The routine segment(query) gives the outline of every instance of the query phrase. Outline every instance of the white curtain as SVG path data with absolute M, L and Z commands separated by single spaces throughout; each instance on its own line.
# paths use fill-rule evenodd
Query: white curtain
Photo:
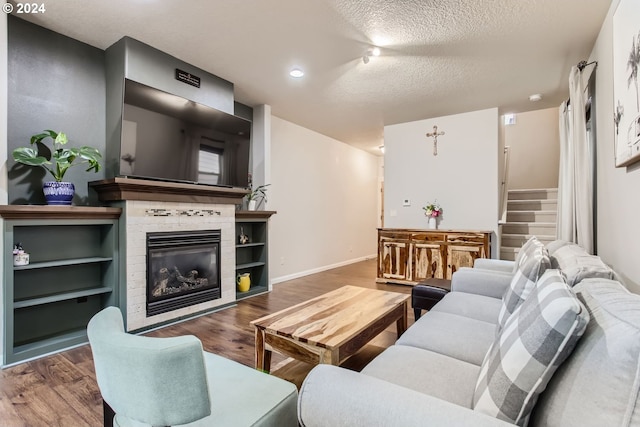
M 587 137 L 585 110 L 585 86 L 582 78 L 582 74 L 577 67 L 572 67 L 570 75 L 570 101 L 560 105 L 560 161 L 558 203 L 557 238 L 579 244 L 589 253 L 593 253 L 593 175 L 590 143 Z

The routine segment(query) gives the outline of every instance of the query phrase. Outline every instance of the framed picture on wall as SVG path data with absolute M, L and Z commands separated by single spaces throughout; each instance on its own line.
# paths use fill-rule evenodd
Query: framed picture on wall
M 614 99 L 614 127 L 615 167 L 624 167 L 640 160 L 640 19 L 640 0 L 621 0 L 614 14 L 613 21 L 613 45 Z

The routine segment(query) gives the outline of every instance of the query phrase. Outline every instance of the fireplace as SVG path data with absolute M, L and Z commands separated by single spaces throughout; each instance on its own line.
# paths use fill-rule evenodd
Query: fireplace
M 200 230 L 196 231 L 182 231 L 147 233 L 147 269 L 146 316 L 148 317 L 185 307 L 220 298 L 221 294 L 220 248 L 221 236 L 220 230 Z

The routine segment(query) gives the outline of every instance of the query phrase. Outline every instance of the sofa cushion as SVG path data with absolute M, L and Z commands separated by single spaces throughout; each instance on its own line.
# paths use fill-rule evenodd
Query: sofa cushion
M 432 351 L 480 366 L 488 349 L 496 336 L 496 325 L 455 314 L 433 311 L 429 311 L 416 322 L 397 340 L 395 344 L 410 346 Z
M 524 425 L 539 395 L 545 388 L 557 368 L 569 355 L 584 331 L 589 320 L 589 314 L 565 282 L 561 272 L 557 270 L 548 270 L 537 282 L 531 294 L 507 321 L 504 327 L 489 350 L 481 368 L 474 396 L 473 409 L 519 425 Z
M 536 282 L 550 266 L 550 262 L 547 251 L 540 242 L 533 242 L 526 250 L 523 254 L 512 278 L 510 284 L 502 298 L 502 305 L 500 313 L 498 317 L 498 330 L 502 329 L 508 318 L 516 309 L 528 296 L 534 287 Z
M 548 251 L 550 256 L 554 256 L 553 255 L 558 249 L 567 245 L 569 245 L 573 244 L 573 243 L 560 239 L 547 243 L 545 246 Z
M 613 270 L 606 265 L 599 257 L 588 254 L 583 248 L 576 244 L 568 243 L 556 249 L 550 257 L 552 268 L 557 268 L 562 270 L 566 277 L 567 282 L 570 286 L 574 286 L 582 280 L 588 278 L 594 278 L 613 279 L 614 275 Z
M 466 407 L 471 408 L 475 384 L 479 371 L 479 366 L 437 353 L 413 347 L 395 345 L 388 348 L 367 365 L 361 372 L 367 375 L 382 379 L 401 386 Z
M 455 314 L 469 318 L 491 323 L 497 324 L 498 315 L 502 305 L 501 299 L 480 295 L 463 292 L 450 292 L 437 304 L 433 307 L 431 311 Z
M 586 306 L 591 318 L 584 334 L 576 346 L 571 356 L 557 371 L 541 396 L 532 414 L 530 425 L 556 427 L 572 425 L 581 426 L 635 426 L 640 424 L 640 295 L 631 293 L 618 282 L 604 279 L 585 279 L 573 288 L 581 302 Z

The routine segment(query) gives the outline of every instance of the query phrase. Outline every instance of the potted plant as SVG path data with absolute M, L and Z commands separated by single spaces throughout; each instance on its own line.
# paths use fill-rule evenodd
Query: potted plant
M 55 181 L 43 182 L 43 191 L 48 205 L 70 205 L 75 191 L 73 183 L 63 181 L 64 175 L 70 167 L 84 164 L 88 164 L 87 172 L 91 171 L 99 172 L 101 155 L 97 148 L 86 146 L 75 148 L 66 148 L 67 138 L 66 133 L 49 130 L 44 130 L 43 132 L 32 136 L 28 147 L 20 147 L 13 150 L 13 157 L 16 162 L 30 166 L 42 167 L 52 175 Z M 52 148 L 48 147 L 45 142 L 50 137 L 52 142 Z
M 428 218 L 429 229 L 437 229 L 437 218 L 442 215 L 442 207 L 438 204 L 436 199 L 433 203 L 429 203 L 422 208 L 425 210 L 425 214 Z
M 267 189 L 266 187 L 271 184 L 264 184 L 266 185 L 261 185 L 255 188 L 256 189 L 252 188 L 250 193 L 246 195 L 248 202 L 248 210 L 252 211 L 256 210 L 257 205 L 261 200 L 267 201 L 266 193 Z

